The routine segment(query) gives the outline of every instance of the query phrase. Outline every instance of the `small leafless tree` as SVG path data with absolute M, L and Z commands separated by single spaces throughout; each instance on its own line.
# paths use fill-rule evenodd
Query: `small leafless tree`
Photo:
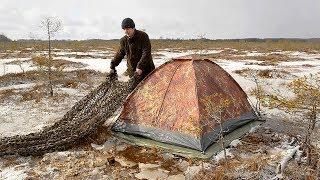
M 225 141 L 224 136 L 225 132 L 226 133 L 223 128 L 222 123 L 222 112 L 223 108 L 222 108 L 218 110 L 217 115 L 213 115 L 212 113 L 211 118 L 213 118 L 219 125 L 219 140 L 221 143 L 221 148 L 223 149 L 224 155 L 225 160 L 227 160 L 227 154 Z
M 52 72 L 52 68 L 53 64 L 52 59 L 52 41 L 51 43 L 52 38 L 56 35 L 57 32 L 61 30 L 62 26 L 61 21 L 56 18 L 52 17 L 45 17 L 41 22 L 41 27 L 44 32 L 45 32 L 48 42 L 48 58 L 47 66 L 48 64 L 47 75 L 49 92 L 50 96 L 53 96 L 53 89 Z
M 251 95 L 253 95 L 256 99 L 256 103 L 254 104 L 249 100 L 251 104 L 259 118 L 262 118 L 262 113 L 261 104 L 263 100 L 264 96 L 264 93 L 261 81 L 259 79 L 257 73 L 250 73 L 250 76 L 255 84 L 255 88 L 251 91 Z
M 25 74 L 25 70 L 23 66 L 23 62 L 20 60 L 18 59 L 20 58 L 16 58 L 16 65 L 18 65 L 21 70 L 23 74 Z
M 226 97 L 219 93 L 215 93 L 211 95 L 209 95 L 204 97 L 201 101 L 204 105 L 205 107 L 206 113 L 205 117 L 213 119 L 214 124 L 209 124 L 205 125 L 208 126 L 213 129 L 215 129 L 216 125 L 217 123 L 219 127 L 219 141 L 223 150 L 225 160 L 227 160 L 226 142 L 225 141 L 224 135 L 228 130 L 223 129 L 223 112 L 230 106 L 234 103 L 232 100 Z
M 197 46 L 199 51 L 198 52 L 199 55 L 203 55 L 207 53 L 206 47 L 204 42 L 206 39 L 206 35 L 205 33 L 203 34 L 199 34 L 197 37 Z

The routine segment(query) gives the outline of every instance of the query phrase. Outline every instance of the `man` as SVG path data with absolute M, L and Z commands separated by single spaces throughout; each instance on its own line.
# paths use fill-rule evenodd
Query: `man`
M 145 32 L 141 31 L 135 29 L 135 25 L 134 21 L 130 18 L 125 18 L 122 22 L 122 29 L 124 30 L 125 36 L 120 39 L 120 47 L 110 65 L 110 70 L 111 68 L 110 74 L 115 74 L 116 72 L 115 68 L 121 62 L 125 55 L 127 56 L 127 69 L 126 73 L 131 77 L 135 76 L 141 81 L 145 77 L 152 71 L 155 69 L 151 54 L 151 44 L 148 36 Z

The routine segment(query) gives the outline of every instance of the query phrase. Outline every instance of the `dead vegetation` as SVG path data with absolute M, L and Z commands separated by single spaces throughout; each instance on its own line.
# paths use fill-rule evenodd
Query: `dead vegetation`
M 263 55 L 256 55 L 252 56 L 242 55 L 237 55 L 237 53 L 240 54 L 244 53 L 243 52 L 227 50 L 228 51 L 222 51 L 221 53 L 217 53 L 211 54 L 201 55 L 202 57 L 212 59 L 234 60 L 252 60 L 261 61 L 256 63 L 252 62 L 249 64 L 254 64 L 266 66 L 276 66 L 279 62 L 292 61 L 299 61 L 304 59 L 293 57 L 287 56 L 289 55 L 275 53 Z
M 285 155 L 280 151 L 275 151 L 276 147 L 281 147 L 286 136 L 284 133 L 279 134 L 270 129 L 260 128 L 255 132 L 247 134 L 241 141 L 243 143 L 235 148 L 231 149 L 234 157 L 227 160 L 221 160 L 214 166 L 208 169 L 202 169 L 197 175 L 195 179 L 231 179 L 271 179 L 277 177 L 276 168 L 278 164 Z M 310 166 L 305 162 L 301 162 L 299 158 L 295 156 L 293 160 L 288 163 L 283 175 L 295 179 L 304 179 L 309 178 L 314 179 L 317 177 L 316 172 L 312 166 Z M 317 156 L 315 156 L 314 162 L 317 162 Z
M 0 91 L 0 102 L 5 102 L 9 100 L 13 100 L 15 102 L 21 102 L 35 100 L 35 102 L 40 102 L 40 100 L 47 97 L 46 89 L 43 82 L 44 80 L 41 75 L 39 71 L 28 71 L 24 73 L 13 73 L 0 76 L 1 86 L 6 87 L 14 85 L 27 84 L 36 84 L 33 86 L 28 88 L 16 89 L 8 89 Z M 92 70 L 88 70 L 85 69 L 81 70 L 77 70 L 65 72 L 63 74 L 54 71 L 53 76 L 53 83 L 56 88 L 69 88 L 86 90 L 87 91 L 93 89 L 99 82 L 103 78 L 103 74 L 99 72 Z M 69 95 L 65 93 L 57 92 L 56 97 L 54 96 L 50 99 L 59 101 L 65 99 Z
M 45 86 L 43 85 L 37 85 L 31 88 L 31 89 L 20 91 L 17 92 L 17 95 L 21 95 L 22 97 L 20 101 L 21 102 L 35 100 L 35 102 L 39 103 L 44 96 L 45 98 L 45 94 L 44 92 Z
M 19 51 L 8 51 L 1 53 L 0 54 L 0 59 L 4 59 L 17 58 L 27 58 L 31 57 L 34 52 L 33 52 L 30 50 L 25 50 L 23 49 Z
M 2 87 L 6 87 L 7 86 L 21 84 L 34 83 L 39 80 L 40 80 L 39 72 L 37 71 L 28 71 L 24 73 L 12 73 L 6 74 L 2 76 L 0 76 L 0 80 L 1 82 L 0 86 Z
M 221 161 L 215 166 L 209 169 L 202 169 L 197 175 L 194 179 L 203 180 L 215 179 L 219 180 L 232 179 L 263 179 L 262 176 L 264 176 L 260 173 L 262 172 L 269 166 L 268 162 L 271 158 L 264 155 L 252 155 L 251 157 L 243 158 L 238 156 L 234 158 L 227 161 Z
M 302 64 L 303 67 L 317 67 L 315 65 L 307 64 Z
M 103 74 L 99 72 L 92 70 L 83 69 L 81 70 L 76 70 L 64 72 L 62 78 L 58 79 L 58 78 L 54 81 L 57 86 L 64 86 L 62 87 L 74 86 L 77 84 L 86 82 L 88 85 L 92 85 L 95 81 L 99 81 L 99 79 L 103 78 Z M 33 83 L 41 82 L 43 80 L 40 75 L 40 71 L 28 71 L 24 73 L 10 73 L 3 76 L 0 76 L 0 80 L 1 82 L 0 87 L 4 87 L 14 85 Z M 55 76 L 61 77 L 61 74 L 57 73 L 52 75 Z
M 310 171 L 317 172 L 319 168 L 319 154 L 317 145 L 318 141 L 314 139 L 316 135 L 319 110 L 318 108 L 319 100 L 319 77 L 316 75 L 311 75 L 308 77 L 306 76 L 298 78 L 288 83 L 282 85 L 289 90 L 287 93 L 281 93 L 281 91 L 273 89 L 272 91 L 268 91 L 263 87 L 261 85 L 256 87 L 251 93 L 258 98 L 261 102 L 264 107 L 272 109 L 273 108 L 279 109 L 291 114 L 295 115 L 295 119 L 291 119 L 291 124 L 300 124 L 301 131 L 295 136 L 301 143 L 297 147 L 303 149 L 303 155 L 306 159 L 304 165 L 300 164 L 298 165 L 303 166 Z M 285 166 L 292 157 L 287 157 L 287 159 L 280 164 Z M 285 169 L 281 168 L 281 172 L 276 176 L 283 176 Z M 303 173 L 303 176 L 299 176 L 299 178 L 306 178 L 307 174 Z M 292 130 L 288 130 L 287 134 L 292 133 Z M 319 176 L 315 174 L 317 173 L 312 173 L 314 177 Z M 286 95 L 291 92 L 292 96 Z M 294 156 L 294 152 L 293 150 L 292 156 Z
M 155 164 L 153 163 L 158 163 L 161 161 L 163 161 L 163 158 L 157 155 L 157 149 L 150 149 L 150 151 L 148 151 L 144 148 L 136 146 L 130 146 L 125 149 L 125 150 L 118 152 L 118 155 L 122 156 L 131 161 L 136 162 L 146 163 L 150 163 Z
M 86 55 L 75 55 L 76 60 L 77 59 L 90 58 L 96 58 L 93 56 L 88 54 Z
M 5 100 L 6 99 L 11 97 L 12 96 L 16 94 L 14 90 L 12 89 L 8 89 L 6 90 L 1 90 L 0 93 L 0 102 Z
M 60 71 L 61 71 L 67 68 L 83 68 L 88 66 L 80 62 L 74 62 L 62 59 L 53 59 L 52 61 L 52 65 L 55 70 Z M 34 66 L 42 67 L 46 65 L 45 62 L 45 58 L 42 56 L 36 56 L 31 59 L 31 63 L 32 62 Z
M 245 77 L 251 77 L 253 73 L 254 74 L 258 77 L 261 78 L 269 79 L 272 78 L 291 78 L 296 77 L 289 72 L 285 70 L 279 69 L 270 69 L 256 70 L 248 68 L 246 68 L 244 69 L 232 71 L 235 73 Z
M 56 102 L 64 101 L 68 96 L 69 98 L 69 94 L 61 92 L 59 92 L 55 95 L 57 96 L 50 97 L 49 98 L 45 92 L 45 86 L 42 84 L 38 84 L 40 85 L 36 85 L 30 88 L 20 89 L 9 89 L 1 91 L 0 92 L 0 103 L 11 102 L 19 103 L 29 101 L 35 101 L 33 102 L 38 103 L 43 99 L 47 99 L 52 100 Z

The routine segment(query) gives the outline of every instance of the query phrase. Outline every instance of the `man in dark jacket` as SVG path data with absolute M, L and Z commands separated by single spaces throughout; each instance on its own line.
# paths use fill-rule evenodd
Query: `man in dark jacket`
M 115 67 L 117 67 L 126 54 L 127 58 L 127 69 L 126 73 L 131 77 L 135 75 L 139 77 L 139 81 L 146 77 L 149 73 L 155 69 L 151 54 L 151 44 L 148 36 L 145 32 L 141 31 L 135 29 L 135 24 L 133 20 L 129 18 L 125 18 L 122 22 L 122 28 L 126 35 L 120 39 L 120 47 L 116 54 L 111 62 L 110 66 L 111 70 L 109 74 L 116 73 Z

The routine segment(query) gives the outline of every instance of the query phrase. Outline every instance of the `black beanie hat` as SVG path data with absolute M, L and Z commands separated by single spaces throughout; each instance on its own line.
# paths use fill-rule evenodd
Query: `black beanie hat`
M 135 28 L 135 24 L 133 20 L 130 18 L 125 18 L 122 22 L 122 29 L 129 28 Z

